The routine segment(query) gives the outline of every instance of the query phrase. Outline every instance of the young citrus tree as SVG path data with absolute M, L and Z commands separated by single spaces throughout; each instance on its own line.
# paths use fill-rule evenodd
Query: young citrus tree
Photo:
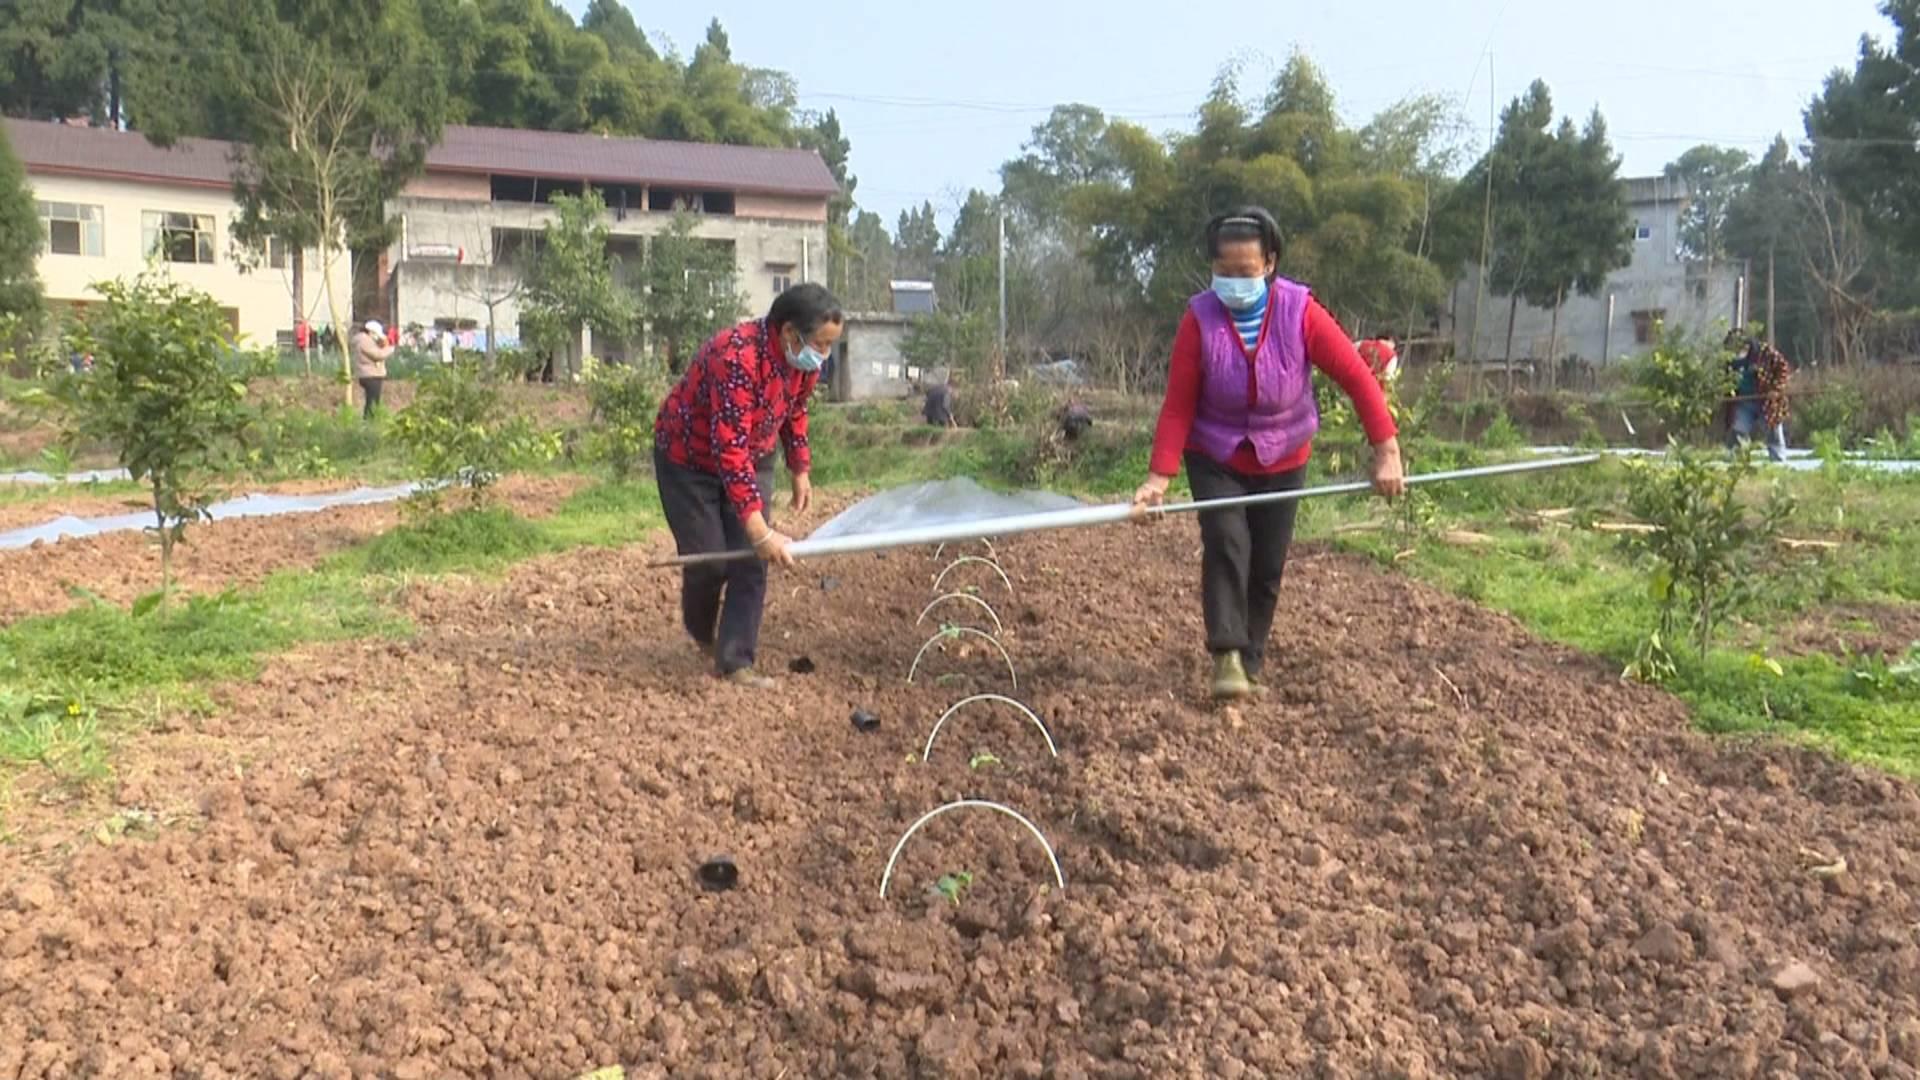
M 227 318 L 212 297 L 182 285 L 155 271 L 130 281 L 102 282 L 93 287 L 104 299 L 74 330 L 73 349 L 95 356 L 93 372 L 64 378 L 56 393 L 69 412 L 69 438 L 111 445 L 133 479 L 149 489 L 162 565 L 162 599 L 171 591 L 173 548 L 184 539 L 187 524 L 204 519 L 215 492 L 212 480 L 237 460 L 241 439 L 251 422 L 245 383 L 225 362 L 232 352 Z
M 1674 438 L 1690 442 L 1704 441 L 1711 432 L 1717 416 L 1735 390 L 1737 379 L 1729 364 L 1726 352 L 1704 341 L 1662 335 L 1654 351 L 1631 368 L 1631 380 Z
M 590 371 L 586 379 L 587 392 L 593 411 L 595 456 L 605 461 L 617 478 L 624 479 L 639 471 L 649 458 L 654 443 L 653 426 L 659 404 L 669 388 L 668 377 L 663 367 L 646 361 L 639 361 L 628 365 L 598 364 Z
M 478 364 L 469 355 L 446 367 L 437 365 L 423 376 L 412 404 L 394 419 L 394 434 L 411 455 L 422 486 L 415 502 L 430 511 L 441 509 L 447 490 L 464 486 L 471 506 L 484 505 L 492 486 L 512 467 L 533 460 L 550 459 L 558 452 L 557 439 L 537 432 L 524 418 L 512 415 L 496 382 L 485 377 Z
M 1739 485 L 1757 472 L 1750 454 L 1744 452 L 1731 463 L 1673 442 L 1666 462 L 1628 462 L 1632 474 L 1627 507 L 1653 531 L 1628 538 L 1630 546 L 1653 564 L 1650 592 L 1660 604 L 1659 640 L 1674 641 L 1682 616 L 1686 617 L 1697 651 L 1704 657 L 1723 618 L 1763 583 L 1757 557 L 1769 548 L 1791 510 L 1791 503 L 1776 489 L 1765 503 L 1753 508 L 1740 498 Z

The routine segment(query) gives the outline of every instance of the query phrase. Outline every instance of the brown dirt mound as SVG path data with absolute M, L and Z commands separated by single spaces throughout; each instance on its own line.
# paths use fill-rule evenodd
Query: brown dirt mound
M 1920 643 L 1920 606 L 1884 604 L 1850 604 L 1820 609 L 1809 613 L 1790 627 L 1784 635 L 1784 643 L 1790 651 L 1801 654 L 1824 653 L 1843 655 L 1875 655 L 1889 658 L 1902 656 Z
M 1689 732 L 1678 705 L 1489 615 L 1350 559 L 1305 553 L 1287 585 L 1275 692 L 1241 711 L 1203 706 L 1191 526 L 1029 539 L 1002 547 L 1020 595 L 1000 606 L 1024 689 L 1063 746 L 1056 764 L 1031 728 L 992 711 L 951 721 L 928 765 L 914 761 L 934 717 L 966 691 L 1005 686 L 985 654 L 938 656 L 921 686 L 903 684 L 935 565 L 921 552 L 834 561 L 779 580 L 767 628 L 766 667 L 808 656 L 819 670 L 763 697 L 712 682 L 678 634 L 671 578 L 644 570 L 645 550 L 545 559 L 492 586 L 428 585 L 412 599 L 421 634 L 408 644 L 334 647 L 283 660 L 228 698 L 171 762 L 131 772 L 120 805 L 193 809 L 186 823 L 38 866 L 0 850 L 0 975 L 0 1076 L 567 1076 L 617 1061 L 639 1076 L 1213 1077 L 1920 1076 L 1920 799 L 1909 785 L 1793 750 L 1716 744 Z M 876 896 L 882 865 L 901 830 L 930 807 L 963 794 L 1002 799 L 1031 815 L 1058 847 L 1069 884 L 1053 891 L 1037 847 L 1010 822 L 955 816 L 929 826 L 904 853 L 891 901 Z M 721 851 L 739 860 L 740 888 L 708 895 L 693 885 L 695 864 Z M 940 874 L 966 870 L 974 884 L 957 906 L 927 893 Z M 884 718 L 871 736 L 847 722 L 856 705 Z M 968 768 L 981 749 L 1003 764 Z
M 256 584 L 278 570 L 314 565 L 327 556 L 393 528 L 402 517 L 401 505 L 390 503 L 267 518 L 232 519 L 193 527 L 176 553 L 175 580 L 188 592 L 216 592 L 228 587 Z M 97 537 L 77 538 L 0 553 L 0 625 L 33 615 L 55 613 L 88 601 L 73 592 L 79 587 L 110 603 L 125 604 L 159 587 L 159 550 L 144 532 L 122 532 Z M 574 476 L 509 476 L 498 487 L 503 504 L 531 517 L 548 514 L 586 482 Z M 125 513 L 126 508 L 95 506 L 85 512 L 93 515 Z M 275 487 L 279 490 L 324 490 L 316 483 Z M 28 523 L 49 520 L 64 511 L 38 512 Z

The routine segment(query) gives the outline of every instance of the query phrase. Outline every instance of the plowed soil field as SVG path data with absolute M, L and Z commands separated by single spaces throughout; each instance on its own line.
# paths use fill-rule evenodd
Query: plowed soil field
M 949 703 L 1013 688 L 990 645 L 935 645 L 912 686 L 905 673 L 944 608 L 915 627 L 941 563 L 924 550 L 825 562 L 777 578 L 762 666 L 813 668 L 760 695 L 716 683 L 678 631 L 674 578 L 644 566 L 660 548 L 549 557 L 496 582 L 426 584 L 408 598 L 421 633 L 404 644 L 330 646 L 277 659 L 257 682 L 224 688 L 218 713 L 131 750 L 114 802 L 159 824 L 53 851 L 0 847 L 0 1077 L 569 1077 L 616 1062 L 640 1077 L 1850 1077 L 1920 1077 L 1920 799 L 1910 785 L 1791 748 L 1709 741 L 1672 701 L 1489 614 L 1352 559 L 1304 549 L 1289 572 L 1267 698 L 1234 710 L 1203 701 L 1195 530 L 1173 526 L 1030 538 L 1000 547 L 1014 595 L 978 566 L 954 571 L 997 608 L 1020 687 L 1060 746 L 1057 760 L 1028 720 L 990 702 L 949 719 L 929 757 L 924 740 Z M 998 800 L 1030 817 L 1058 851 L 1064 890 L 1031 834 L 990 811 L 952 812 L 914 835 L 882 900 L 881 874 L 900 834 L 927 810 L 963 796 Z M 695 868 L 722 853 L 739 867 L 737 888 L 703 891 Z M 868 734 L 849 723 L 856 707 L 881 718 Z

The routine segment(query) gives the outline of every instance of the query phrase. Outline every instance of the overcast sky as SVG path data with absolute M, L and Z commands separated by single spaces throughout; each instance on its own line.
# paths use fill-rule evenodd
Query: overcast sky
M 740 62 L 786 70 L 797 78 L 804 107 L 836 109 L 851 140 L 858 201 L 892 223 L 902 207 L 932 199 L 944 225 L 969 186 L 997 189 L 997 171 L 1055 103 L 1084 102 L 1160 131 L 1186 127 L 1216 73 L 1229 58 L 1242 62 L 1242 86 L 1259 96 L 1292 49 L 1299 46 L 1327 72 L 1345 118 L 1357 122 L 1404 96 L 1437 90 L 1460 99 L 1484 136 L 1490 87 L 1502 106 L 1537 76 L 1549 81 L 1559 110 L 1580 117 L 1600 105 L 1629 175 L 1650 174 L 1696 142 L 1717 142 L 1762 151 L 1776 133 L 1800 134 L 1800 112 L 1832 68 L 1850 65 L 1862 33 L 1891 37 L 1874 0 L 1629 0 L 1581 6 L 1557 0 L 1362 0 L 1343 3 L 1149 3 L 1144 0 L 971 0 L 965 4 L 727 1 L 709 7 L 628 2 L 653 42 L 690 54 L 712 16 L 721 18 Z M 567 0 L 577 18 L 586 0 Z

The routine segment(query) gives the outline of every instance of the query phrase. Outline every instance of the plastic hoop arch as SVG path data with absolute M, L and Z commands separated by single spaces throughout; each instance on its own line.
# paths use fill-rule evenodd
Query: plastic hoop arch
M 933 588 L 937 591 L 942 587 L 945 579 L 951 571 L 961 566 L 971 564 L 980 564 L 989 566 L 998 576 L 1007 590 L 1010 596 L 1014 595 L 1014 589 L 1006 573 L 995 560 L 976 556 L 963 556 L 948 565 L 935 580 Z
M 980 598 L 969 593 L 948 593 L 937 598 L 927 606 L 916 620 L 915 626 L 921 625 L 929 614 L 942 603 L 954 600 L 962 600 L 972 603 L 985 610 L 993 622 L 995 635 L 1004 634 L 1003 624 L 992 606 Z
M 1058 759 L 1057 747 L 1048 730 L 1036 713 L 1023 703 L 1009 697 L 993 694 L 982 694 L 967 698 L 953 705 L 934 725 L 921 756 L 923 763 L 929 760 L 936 739 L 943 725 L 964 707 L 981 702 L 996 702 L 1009 705 L 1023 713 L 1041 733 L 1051 755 Z
M 935 818 L 954 810 L 971 808 L 986 809 L 1011 817 L 1022 825 L 1041 845 L 1048 859 L 1058 887 L 1064 891 L 1065 883 L 1059 862 L 1052 846 L 1036 825 L 1016 811 L 1002 804 L 983 800 L 959 800 L 931 810 L 908 828 L 896 845 L 886 865 L 880 887 L 880 895 L 883 900 L 887 898 L 892 876 L 898 859 L 908 841 L 924 826 Z
M 970 634 L 984 639 L 993 645 L 999 652 L 1007 666 L 1013 688 L 1018 689 L 1017 673 L 1009 653 L 996 637 L 983 631 L 969 627 L 944 628 L 926 641 L 916 655 L 909 671 L 908 680 L 909 684 L 913 683 L 917 673 L 917 669 L 927 650 L 943 638 L 964 636 Z
M 974 541 L 984 546 L 990 558 L 997 562 L 997 552 L 991 540 L 983 537 Z M 941 543 L 936 549 L 934 556 L 936 560 L 941 558 L 949 545 L 948 543 Z

